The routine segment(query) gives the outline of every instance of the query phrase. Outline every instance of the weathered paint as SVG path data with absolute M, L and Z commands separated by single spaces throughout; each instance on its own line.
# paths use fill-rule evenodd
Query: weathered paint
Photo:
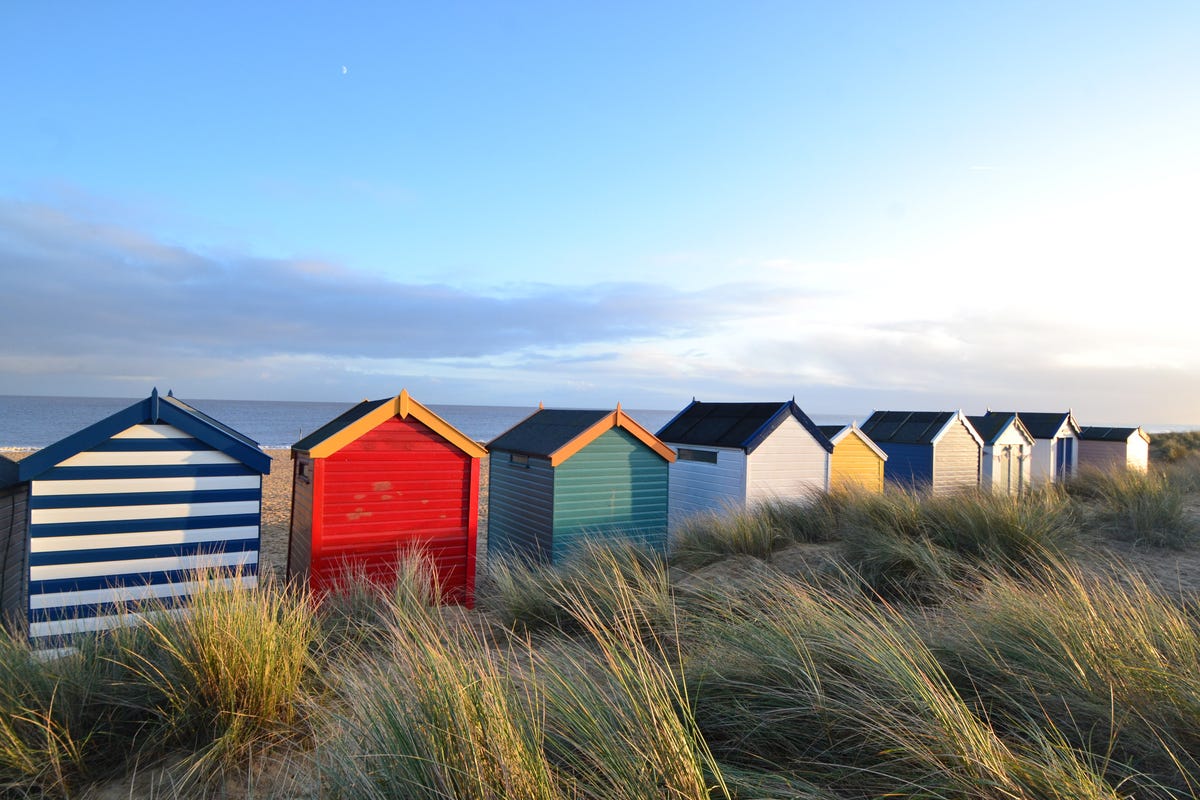
M 933 479 L 931 488 L 936 494 L 979 487 L 980 473 L 981 447 L 978 438 L 973 435 L 961 415 L 957 415 L 949 424 L 948 428 L 938 436 L 933 447 Z
M 397 565 L 404 554 L 419 549 L 434 561 L 441 589 L 449 598 L 471 603 L 474 595 L 474 558 L 477 523 L 478 460 L 415 417 L 388 416 L 327 456 L 312 459 L 310 521 L 293 526 L 293 540 L 308 533 L 309 547 L 306 571 L 310 588 L 320 592 L 334 587 L 349 574 L 384 583 L 394 581 Z M 293 542 L 291 549 L 296 574 L 304 564 L 304 545 Z M 297 481 L 296 496 L 304 494 L 303 484 Z M 296 471 L 305 463 L 297 453 Z
M 529 457 L 518 463 L 512 461 L 510 453 L 500 451 L 489 454 L 488 519 L 488 561 L 517 558 L 529 561 L 548 561 L 552 555 L 554 492 L 554 470 L 546 458 Z
M 27 545 L 28 527 L 28 484 L 21 483 L 0 490 L 0 535 L 3 539 L 0 549 L 0 555 L 3 559 L 3 568 L 0 572 L 0 621 L 14 635 L 22 637 L 27 633 L 28 551 Z
M 689 446 L 685 449 L 710 451 L 716 454 L 716 463 L 678 459 L 669 466 L 669 529 L 676 532 L 690 518 L 697 515 L 723 512 L 744 506 L 746 493 L 746 454 L 742 449 Z M 674 446 L 677 453 L 681 446 Z
M 746 502 L 752 504 L 775 500 L 802 500 L 817 492 L 827 491 L 829 484 L 829 451 L 794 417 L 788 415 L 747 457 L 747 483 Z
M 261 473 L 181 429 L 165 424 L 135 424 L 79 452 L 69 452 L 30 480 L 28 613 L 30 638 L 37 644 L 82 631 L 107 630 L 122 621 L 119 613 L 152 598 L 168 604 L 183 604 L 197 588 L 191 577 L 195 570 L 212 569 L 218 576 L 250 586 L 256 585 L 261 511 Z
M 882 492 L 884 483 L 885 458 L 867 443 L 862 433 L 856 428 L 851 427 L 838 439 L 834 442 L 834 449 L 831 459 L 831 472 L 830 485 L 831 489 L 860 489 L 873 492 Z
M 666 544 L 668 489 L 668 462 L 623 428 L 612 428 L 556 468 L 554 478 L 554 523 L 552 558 L 556 561 L 586 540 L 624 538 L 661 550 Z

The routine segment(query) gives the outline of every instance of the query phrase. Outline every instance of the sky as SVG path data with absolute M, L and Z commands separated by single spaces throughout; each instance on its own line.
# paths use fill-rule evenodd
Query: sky
M 1081 424 L 1200 425 L 1200 2 L 1172 2 L 806 2 L 692 2 L 73 3 L 0 3 L 0 394 L 142 397 L 154 386 L 187 398 L 353 401 L 408 391 L 424 403 L 680 409 L 690 401 L 795 399 L 807 412 L 867 416 L 873 409 L 1074 411 Z

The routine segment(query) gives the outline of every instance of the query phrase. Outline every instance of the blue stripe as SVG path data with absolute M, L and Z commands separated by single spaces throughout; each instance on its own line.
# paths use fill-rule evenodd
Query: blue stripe
M 213 502 L 256 501 L 261 500 L 261 490 L 257 488 L 210 490 L 64 495 L 34 496 L 29 499 L 30 509 L 99 508 L 119 506 L 201 503 Z
M 36 480 L 77 480 L 188 477 L 214 477 L 256 475 L 260 473 L 242 464 L 213 464 L 211 465 L 140 465 L 118 466 L 56 467 L 39 476 Z
M 222 515 L 170 518 L 63 523 L 42 523 L 30 525 L 30 537 L 49 537 L 117 533 L 134 533 L 167 530 L 196 530 L 221 527 L 260 526 L 261 514 L 234 514 Z
M 257 550 L 259 546 L 259 537 L 252 538 L 141 546 L 29 553 L 29 567 L 71 564 L 86 564 L 112 561 L 176 557 L 229 552 L 241 552 Z
M 127 586 L 158 585 L 194 580 L 198 572 L 215 577 L 225 577 L 237 574 L 248 575 L 257 575 L 257 563 L 213 567 L 200 570 L 194 568 L 174 570 L 139 572 L 114 575 L 84 576 L 30 582 L 30 595 L 103 589 Z
M 152 452 L 175 451 L 211 451 L 217 449 L 194 438 L 149 438 L 145 439 L 137 438 L 114 438 L 97 444 L 85 452 Z
M 179 607 L 188 603 L 191 599 L 191 595 L 162 597 L 65 606 L 29 610 L 29 623 L 46 622 L 115 615 L 121 612 L 156 611 Z

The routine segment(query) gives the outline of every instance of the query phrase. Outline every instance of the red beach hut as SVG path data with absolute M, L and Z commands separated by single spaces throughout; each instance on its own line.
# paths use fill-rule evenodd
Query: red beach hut
M 397 562 L 405 553 L 420 549 L 432 558 L 445 598 L 471 605 L 474 595 L 480 458 L 487 453 L 483 447 L 402 391 L 396 398 L 362 402 L 293 445 L 293 497 L 288 560 L 288 577 L 303 580 L 316 592 L 329 590 L 352 573 L 386 585 L 395 579 Z

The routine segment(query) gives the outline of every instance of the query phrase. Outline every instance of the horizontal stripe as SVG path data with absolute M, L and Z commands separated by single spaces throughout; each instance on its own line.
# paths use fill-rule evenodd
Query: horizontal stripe
M 235 459 L 217 450 L 192 451 L 188 450 L 154 452 L 104 452 L 86 451 L 66 459 L 56 466 L 79 467 L 148 465 L 187 465 L 235 463 Z
M 35 496 L 30 499 L 30 508 L 37 509 L 92 508 L 96 509 L 123 506 L 203 503 L 245 501 L 257 501 L 261 499 L 261 489 L 256 487 L 243 489 L 222 489 L 187 491 L 138 492 L 107 494 L 64 494 L 49 496 Z
M 186 568 L 154 571 L 130 572 L 114 575 L 88 575 L 31 582 L 29 591 L 31 599 L 37 595 L 104 589 L 110 589 L 121 586 L 159 585 L 196 580 L 198 568 Z M 215 578 L 223 575 L 248 574 L 257 574 L 259 565 L 255 562 L 225 565 L 211 565 L 201 568 L 205 574 Z
M 166 519 L 184 517 L 242 514 L 257 514 L 260 510 L 260 502 L 246 501 L 207 503 L 192 503 L 72 508 L 33 509 L 29 518 L 32 525 L 47 524 L 78 523 L 124 520 Z
M 30 525 L 30 538 L 148 532 L 166 530 L 192 530 L 221 527 L 260 526 L 261 514 L 234 514 L 180 518 L 123 520 Z
M 259 528 L 255 526 L 223 527 L 190 530 L 164 530 L 147 532 L 55 537 L 39 537 L 30 539 L 30 553 L 114 548 L 132 546 L 142 546 L 252 538 L 259 536 Z
M 31 609 L 43 609 L 76 606 L 88 606 L 104 603 L 119 603 L 197 594 L 201 587 L 215 583 L 227 588 L 234 585 L 238 578 L 231 576 L 204 580 L 187 580 L 158 584 L 134 584 L 76 591 L 48 593 L 31 597 L 30 603 Z M 257 576 L 242 576 L 243 585 L 256 586 Z
M 238 462 L 231 463 L 196 465 L 151 465 L 143 464 L 126 466 L 72 467 L 58 467 L 48 470 L 37 478 L 33 485 L 43 485 L 47 482 L 105 479 L 121 480 L 128 479 L 147 479 L 226 476 L 252 476 L 259 477 L 259 472 Z
M 31 624 L 50 621 L 79 619 L 145 611 L 157 611 L 163 608 L 174 608 L 188 604 L 204 584 L 200 582 L 190 582 L 153 586 L 132 587 L 110 591 L 114 598 L 95 602 L 80 602 L 56 604 L 30 610 L 28 617 Z M 122 597 L 118 593 L 136 590 L 143 592 L 142 596 Z M 225 589 L 231 588 L 237 579 L 231 578 L 220 582 Z M 247 588 L 254 587 L 244 579 L 242 583 Z M 255 576 L 249 576 L 248 581 L 256 582 Z M 144 590 L 163 594 L 148 594 Z
M 30 573 L 31 593 L 36 582 L 88 577 L 128 575 L 136 578 L 144 573 L 202 569 L 211 566 L 243 565 L 258 562 L 258 551 L 256 547 L 245 551 L 200 554 L 170 558 L 153 558 L 31 566 Z M 137 580 L 127 580 L 123 583 L 142 582 Z
M 211 451 L 216 450 L 211 445 L 191 437 L 170 439 L 166 438 L 154 439 L 112 439 L 96 444 L 86 452 L 99 453 L 124 453 L 137 452 L 141 453 L 183 451 Z
M 118 439 L 149 439 L 172 438 L 193 438 L 191 435 L 171 425 L 160 424 L 152 425 L 136 425 L 116 434 L 111 438 Z
M 32 496 L 42 497 L 66 495 L 107 494 L 130 494 L 152 492 L 204 491 L 234 489 L 251 489 L 260 487 L 261 477 L 255 474 L 218 477 L 183 477 L 124 479 L 57 481 L 35 481 L 32 487 Z
M 57 646 L 69 644 L 73 639 L 73 634 L 84 634 L 110 630 L 120 626 L 142 624 L 150 614 L 131 613 L 126 615 L 117 615 L 101 617 L 86 617 L 78 619 L 44 622 L 30 625 L 30 636 L 33 646 L 40 648 L 49 644 Z M 182 609 L 175 609 L 165 613 L 182 613 Z
M 38 578 L 39 568 L 57 565 L 74 565 L 82 567 L 88 564 L 100 564 L 104 562 L 192 556 L 203 553 L 238 552 L 258 549 L 260 539 L 256 536 L 252 538 L 198 542 L 182 542 L 126 547 L 52 551 L 29 554 L 31 578 Z

